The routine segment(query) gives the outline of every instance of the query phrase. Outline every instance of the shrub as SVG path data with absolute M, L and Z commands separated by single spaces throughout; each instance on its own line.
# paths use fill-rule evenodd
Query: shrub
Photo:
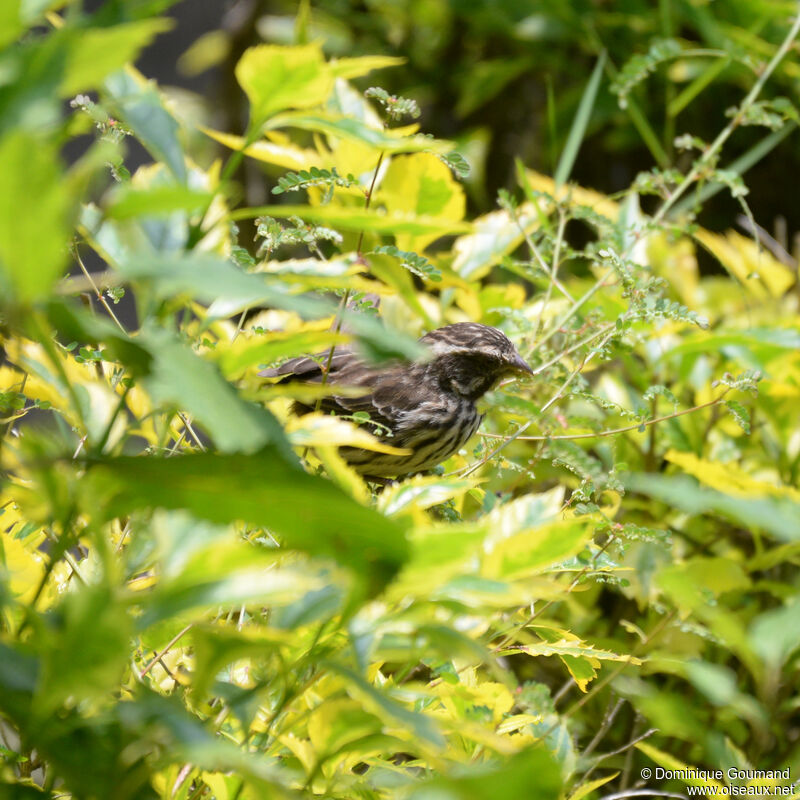
M 497 210 L 470 220 L 461 183 L 467 164 L 451 143 L 418 132 L 416 103 L 375 86 L 363 94 L 350 81 L 398 65 L 388 55 L 326 59 L 318 44 L 259 45 L 245 51 L 235 71 L 251 109 L 244 133 L 206 128 L 127 63 L 166 25 L 158 16 L 112 23 L 78 13 L 45 13 L 12 3 L 2 35 L 0 102 L 0 275 L 6 363 L 2 366 L 3 462 L 0 605 L 0 706 L 4 784 L 16 796 L 219 798 L 323 796 L 489 798 L 584 797 L 597 790 L 637 792 L 652 770 L 723 770 L 717 784 L 744 782 L 749 768 L 785 769 L 796 755 L 797 567 L 800 515 L 797 401 L 800 371 L 796 265 L 778 246 L 698 227 L 695 213 L 711 192 L 724 188 L 745 205 L 744 163 L 725 163 L 722 148 L 743 124 L 790 127 L 797 114 L 790 102 L 764 93 L 800 29 L 798 18 L 711 143 L 680 137 L 692 160 L 686 172 L 658 167 L 612 198 L 569 183 L 603 75 L 602 55 L 586 85 L 553 178 L 518 165 L 518 191 L 500 193 Z M 347 468 L 336 447 L 372 441 L 364 421 L 287 413 L 298 387 L 262 384 L 258 368 L 353 341 L 373 360 L 417 357 L 420 332 L 466 318 L 502 327 L 534 368 L 535 378 L 496 389 L 480 436 L 433 475 L 411 477 L 378 491 Z M 281 169 L 269 206 L 245 206 L 232 179 L 243 158 Z M 652 51 L 620 70 L 619 97 L 660 66 Z M 90 131 L 95 138 L 76 162 L 65 168 L 59 150 Z M 721 274 L 700 275 L 697 246 L 717 260 Z M 256 244 L 242 240 L 236 223 L 256 219 Z M 153 159 L 130 173 L 132 141 Z M 227 148 L 221 158 L 207 159 L 210 139 Z M 656 198 L 652 214 L 641 211 L 640 195 Z M 381 297 L 379 321 L 366 296 Z M 670 791 L 692 780 L 659 781 Z

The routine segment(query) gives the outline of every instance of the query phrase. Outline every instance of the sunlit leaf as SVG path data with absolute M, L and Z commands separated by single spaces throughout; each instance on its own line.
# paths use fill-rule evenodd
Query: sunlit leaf
M 29 301 L 45 295 L 65 267 L 69 234 L 70 199 L 60 167 L 57 146 L 45 140 L 32 142 L 30 134 L 20 130 L 0 138 L 0 288 L 7 301 L 15 294 L 21 301 Z
M 372 593 L 381 587 L 406 559 L 407 546 L 402 525 L 352 501 L 329 482 L 307 474 L 288 463 L 275 448 L 266 448 L 256 455 L 217 455 L 208 453 L 171 458 L 120 457 L 90 464 L 87 480 L 105 503 L 105 514 L 114 516 L 142 508 L 186 509 L 196 516 L 218 524 L 240 520 L 272 530 L 283 538 L 287 547 L 334 559 L 354 569 Z
M 236 78 L 248 97 L 251 107 L 251 126 L 258 126 L 275 113 L 288 108 L 308 108 L 321 104 L 332 90 L 333 75 L 325 61 L 318 43 L 297 46 L 260 45 L 247 49 L 236 66 Z
M 148 84 L 135 72 L 122 70 L 111 75 L 106 82 L 106 89 L 109 93 L 120 117 L 156 159 L 165 163 L 178 181 L 185 184 L 187 173 L 183 152 L 178 135 L 178 123 L 166 109 L 157 90 L 153 86 Z

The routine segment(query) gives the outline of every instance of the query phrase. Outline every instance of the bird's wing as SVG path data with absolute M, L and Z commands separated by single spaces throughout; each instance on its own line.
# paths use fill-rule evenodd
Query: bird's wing
M 349 381 L 347 374 L 341 376 L 340 383 L 371 388 L 370 394 L 353 397 L 334 396 L 323 400 L 323 408 L 335 413 L 352 415 L 357 412 L 367 412 L 371 421 L 390 429 L 397 438 L 398 446 L 411 445 L 416 435 L 411 432 L 438 429 L 441 420 L 447 416 L 447 410 L 441 402 L 431 400 L 430 393 L 423 390 L 422 367 L 414 366 L 398 366 L 378 371 L 366 371 L 362 379 L 357 381 L 355 374 Z
M 328 360 L 328 351 L 311 356 L 303 356 L 290 359 L 278 367 L 264 370 L 258 373 L 260 377 L 279 378 L 277 383 L 294 382 L 315 382 L 321 380 L 323 370 Z M 349 347 L 337 347 L 331 360 L 329 376 L 333 380 L 337 372 L 356 363 L 358 358 Z

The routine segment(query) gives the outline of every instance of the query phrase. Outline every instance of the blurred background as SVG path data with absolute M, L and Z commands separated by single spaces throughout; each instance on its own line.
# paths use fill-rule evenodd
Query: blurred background
M 422 108 L 422 130 L 457 142 L 473 168 L 467 183 L 472 215 L 492 210 L 499 188 L 515 189 L 515 158 L 541 172 L 552 174 L 586 83 L 601 51 L 607 51 L 604 81 L 571 179 L 607 194 L 628 188 L 639 172 L 653 168 L 686 170 L 693 155 L 675 149 L 675 137 L 688 133 L 709 143 L 727 122 L 726 110 L 742 99 L 762 65 L 774 52 L 795 6 L 791 0 L 391 0 L 220 0 L 213 2 L 154 0 L 104 2 L 93 0 L 87 5 L 110 22 L 146 16 L 166 8 L 176 23 L 173 30 L 160 36 L 137 62 L 142 72 L 181 97 L 180 107 L 218 129 L 236 133 L 245 130 L 246 100 L 234 78 L 234 67 L 244 49 L 256 43 L 321 40 L 328 55 L 392 54 L 406 58 L 406 66 L 377 72 L 361 81 L 363 89 L 377 83 L 391 92 L 415 98 Z M 800 157 L 795 137 L 789 136 L 774 145 L 745 176 L 755 220 L 791 252 L 795 252 L 794 233 L 800 225 L 794 201 Z M 719 192 L 704 208 L 697 222 L 717 232 L 732 227 L 742 208 L 729 192 Z M 250 204 L 264 203 L 279 172 L 246 162 L 238 175 Z M 634 88 L 624 109 L 609 88 L 621 68 L 637 55 L 643 58 L 639 69 L 652 74 Z M 726 167 L 766 138 L 764 126 L 739 130 L 726 146 L 719 166 Z M 773 93 L 796 100 L 800 70 L 795 49 L 775 74 Z M 692 57 L 645 57 L 650 49 L 675 39 L 691 49 Z M 197 143 L 211 157 L 215 151 L 209 141 Z M 716 269 L 710 259 L 700 264 L 705 271 Z

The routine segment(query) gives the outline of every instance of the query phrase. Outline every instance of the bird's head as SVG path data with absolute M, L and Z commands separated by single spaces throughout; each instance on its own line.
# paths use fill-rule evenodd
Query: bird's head
M 476 400 L 504 377 L 516 374 L 533 374 L 531 369 L 505 334 L 495 328 L 477 323 L 466 322 L 453 324 L 434 330 L 422 337 L 421 342 L 431 351 L 432 357 L 431 365 L 436 371 L 438 377 L 460 395 Z

